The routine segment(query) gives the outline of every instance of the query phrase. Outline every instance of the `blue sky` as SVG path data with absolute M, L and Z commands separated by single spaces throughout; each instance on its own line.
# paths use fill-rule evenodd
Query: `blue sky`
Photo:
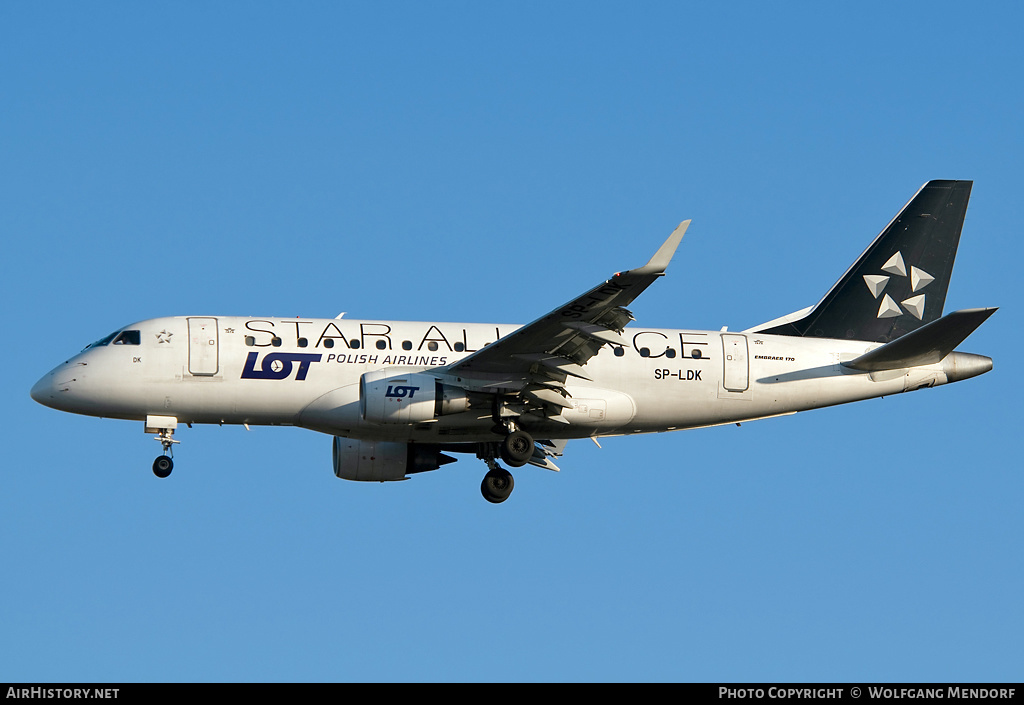
M 0 681 L 565 681 L 1020 681 L 1024 652 L 1023 479 L 1016 409 L 1024 390 L 1012 361 L 1021 345 L 1019 269 L 1024 60 L 1017 3 L 739 3 L 107 3 L 0 4 L 0 185 L 5 445 L 0 477 Z M 86 344 L 129 322 L 164 315 L 241 315 L 526 322 L 623 269 L 643 264 L 680 220 L 694 219 L 668 274 L 630 307 L 643 325 L 737 330 L 815 303 L 923 182 L 937 178 L 976 181 L 946 307 L 1002 306 L 960 349 L 993 356 L 995 371 L 967 383 L 735 427 L 569 444 L 560 474 L 521 469 L 511 501 L 492 507 L 478 496 L 484 466 L 472 458 L 402 483 L 362 485 L 333 478 L 329 438 L 298 429 L 197 427 L 180 433 L 174 476 L 159 482 L 148 469 L 158 447 L 139 424 L 61 414 L 33 403 L 27 392 L 37 378 Z

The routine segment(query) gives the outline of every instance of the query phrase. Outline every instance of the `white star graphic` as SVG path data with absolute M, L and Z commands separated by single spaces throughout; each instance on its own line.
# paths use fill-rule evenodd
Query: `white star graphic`
M 862 276 L 873 298 L 877 299 L 882 295 L 892 276 L 908 277 L 907 268 L 901 252 L 897 250 L 880 269 L 887 274 Z M 884 294 L 877 313 L 877 318 L 892 318 L 908 313 L 914 316 L 919 320 L 923 320 L 926 296 L 922 294 L 908 298 L 901 302 L 903 309 L 888 294 Z M 915 294 L 926 287 L 934 280 L 933 276 L 917 267 L 911 265 L 909 275 L 911 292 Z

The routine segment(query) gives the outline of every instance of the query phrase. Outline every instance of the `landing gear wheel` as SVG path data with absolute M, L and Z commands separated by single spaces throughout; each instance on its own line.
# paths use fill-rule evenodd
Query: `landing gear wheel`
M 510 495 L 514 487 L 514 481 L 512 476 L 507 470 L 500 468 L 490 470 L 485 476 L 481 485 L 481 491 L 484 498 L 491 503 L 500 503 L 505 501 Z
M 173 460 L 167 456 L 158 456 L 155 460 L 152 468 L 155 475 L 160 478 L 166 478 L 171 474 L 173 467 Z
M 173 455 L 173 446 L 179 442 L 172 437 L 177 425 L 176 417 L 146 416 L 146 433 L 157 432 L 156 439 L 161 445 L 164 454 L 156 458 L 153 463 L 152 469 L 155 475 L 160 478 L 165 478 L 169 476 L 173 468 L 173 459 L 167 455 L 169 451 Z
M 500 447 L 500 454 L 505 463 L 512 467 L 520 467 L 525 465 L 533 455 L 535 447 L 533 438 L 527 433 L 519 429 L 508 434 L 505 438 Z

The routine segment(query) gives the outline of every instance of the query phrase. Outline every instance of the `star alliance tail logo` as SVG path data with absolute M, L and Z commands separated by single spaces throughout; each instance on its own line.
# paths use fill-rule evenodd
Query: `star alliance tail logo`
M 901 252 L 897 251 L 881 268 L 888 275 L 864 275 L 863 279 L 875 300 L 883 295 L 876 318 L 892 318 L 908 313 L 923 321 L 925 307 L 926 295 L 917 293 L 934 281 L 934 277 L 918 268 L 911 265 L 909 275 L 910 293 L 917 294 L 905 299 L 898 304 L 890 295 L 884 292 L 892 276 L 907 278 L 908 274 Z

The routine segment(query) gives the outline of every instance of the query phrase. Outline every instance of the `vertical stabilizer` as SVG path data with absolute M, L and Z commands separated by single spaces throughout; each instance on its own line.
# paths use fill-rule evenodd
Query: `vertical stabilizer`
M 889 342 L 941 317 L 973 181 L 936 180 L 926 183 L 880 234 L 856 262 L 815 307 L 802 318 L 770 327 L 754 329 L 769 334 Z

